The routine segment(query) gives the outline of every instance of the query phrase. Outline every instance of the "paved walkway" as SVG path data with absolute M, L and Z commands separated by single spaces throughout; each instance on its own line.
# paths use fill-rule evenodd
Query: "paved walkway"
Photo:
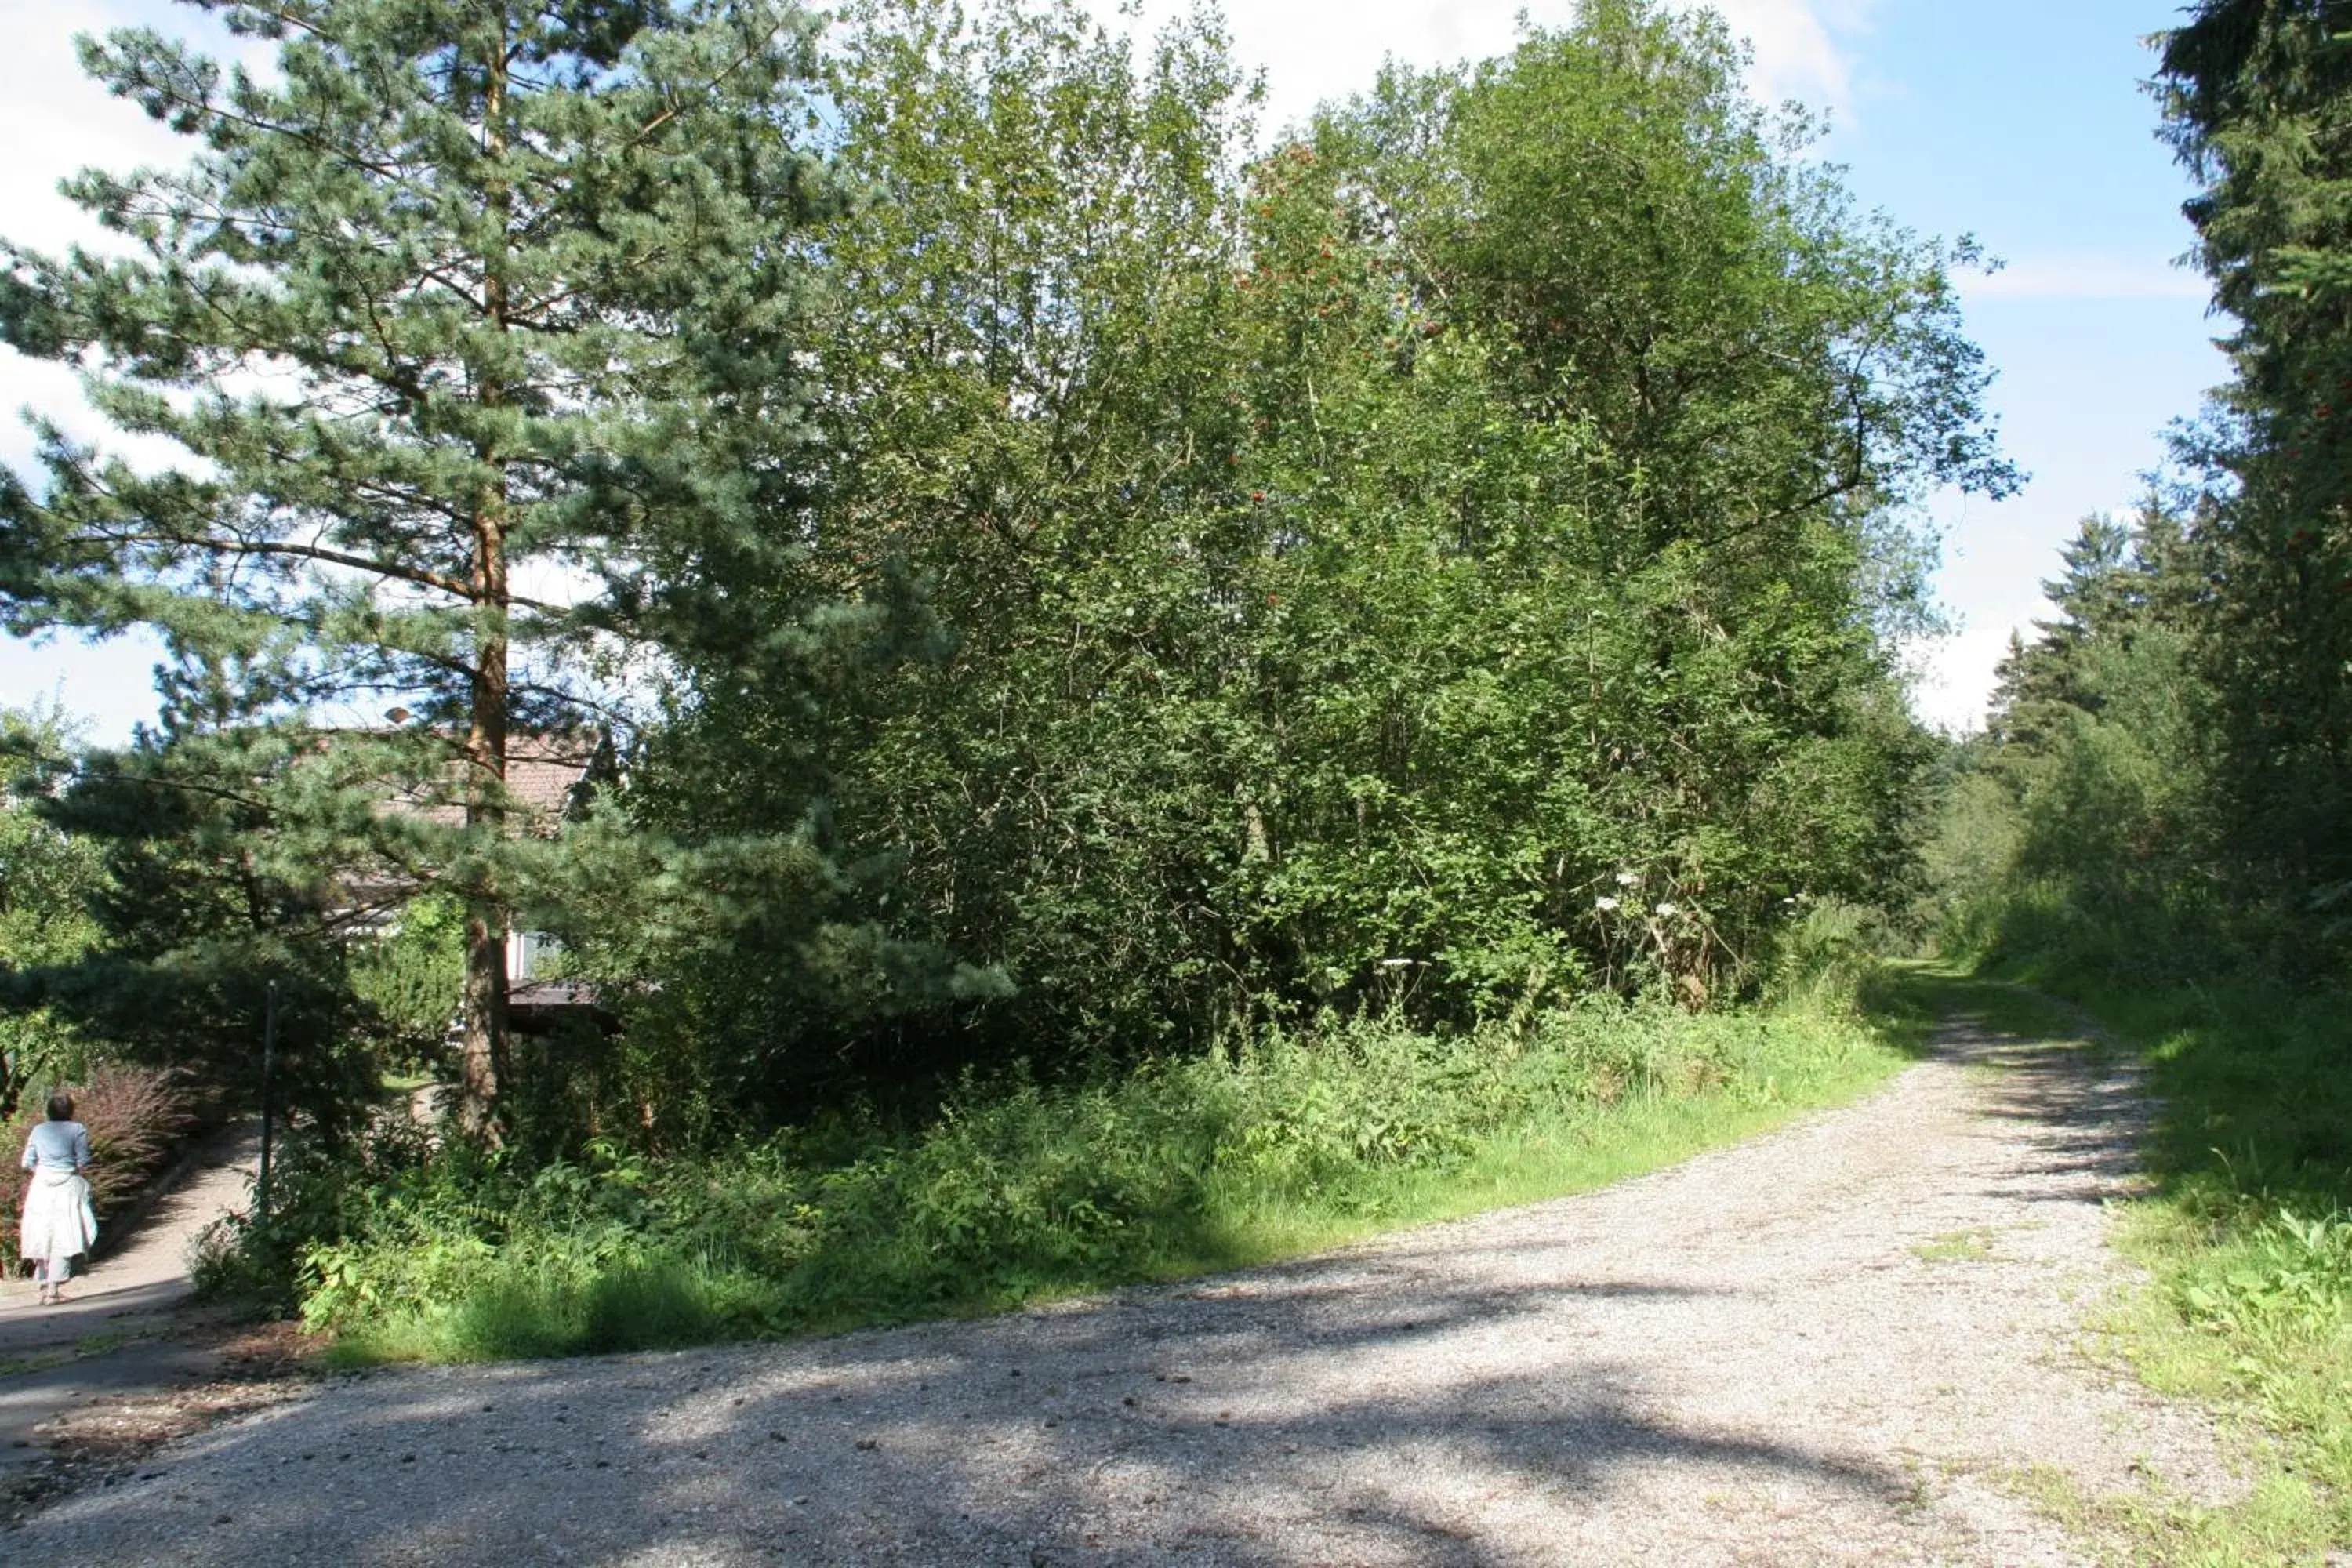
M 247 1205 L 258 1158 L 257 1130 L 243 1124 L 225 1131 L 202 1152 L 193 1174 L 160 1202 L 117 1247 L 105 1248 L 88 1274 L 68 1284 L 67 1302 L 58 1306 L 37 1305 L 37 1286 L 27 1278 L 0 1282 L 0 1479 L 44 1456 L 37 1429 L 67 1409 L 108 1393 L 148 1392 L 202 1380 L 213 1374 L 218 1359 L 213 1352 L 157 1339 L 160 1331 L 178 1321 L 190 1289 L 188 1251 L 196 1236 L 215 1219 Z
M 120 1332 L 171 1310 L 191 1292 L 187 1253 L 196 1236 L 215 1219 L 247 1205 L 258 1160 L 258 1133 L 254 1127 L 240 1125 L 226 1130 L 204 1151 L 191 1177 L 160 1202 L 125 1240 L 101 1236 L 101 1255 L 87 1274 L 69 1282 L 63 1306 L 37 1305 L 37 1286 L 28 1279 L 12 1279 L 0 1285 L 0 1363 L 38 1350 L 76 1344 L 93 1335 Z

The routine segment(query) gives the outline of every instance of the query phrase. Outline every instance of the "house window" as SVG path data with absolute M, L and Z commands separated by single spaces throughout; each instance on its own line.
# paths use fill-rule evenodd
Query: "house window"
M 513 931 L 509 936 L 509 974 L 510 981 L 519 982 L 544 978 L 552 971 L 554 956 L 561 952 L 561 944 L 551 934 L 539 931 Z

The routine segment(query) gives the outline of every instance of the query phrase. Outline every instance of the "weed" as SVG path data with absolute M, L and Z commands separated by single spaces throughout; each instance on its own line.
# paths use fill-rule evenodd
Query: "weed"
M 1861 1091 L 1901 1067 L 1905 1056 L 1856 1020 L 1822 1009 L 1703 1016 L 1596 1003 L 1448 1039 L 1372 1020 L 1261 1039 L 1236 1055 L 1170 1061 L 1085 1083 L 968 1080 L 932 1124 L 899 1133 L 862 1122 L 828 1124 L 705 1156 L 649 1165 L 616 1146 L 527 1174 L 491 1162 L 388 1148 L 355 1170 L 295 1159 L 282 1189 L 294 1234 L 226 1236 L 207 1278 L 233 1281 L 237 1259 L 288 1257 L 304 1320 L 339 1334 L 338 1361 L 468 1360 L 684 1344 L 978 1311 L 1270 1260 L 1346 1242 L 1383 1228 L 1545 1198 L 1647 1170 Z
M 1984 1227 L 1943 1233 L 1911 1248 L 1913 1255 L 1929 1264 L 1986 1261 L 1993 1257 L 1993 1232 Z
M 2313 1529 L 2315 1513 L 2312 1489 L 2292 1475 L 2270 1468 L 2243 1500 L 2223 1507 L 2209 1507 L 2180 1497 L 2144 1474 L 2139 1489 L 2093 1496 L 2056 1466 L 2034 1466 L 1999 1478 L 2079 1538 L 2096 1543 L 2104 1561 L 2118 1566 L 2177 1565 L 2180 1568 L 2248 1568 L 2319 1561 L 2326 1540 Z

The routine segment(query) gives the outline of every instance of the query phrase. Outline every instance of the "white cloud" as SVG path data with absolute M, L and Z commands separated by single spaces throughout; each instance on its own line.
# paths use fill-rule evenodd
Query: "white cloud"
M 2082 255 L 2033 258 L 2010 264 L 1991 275 L 1965 276 L 1958 280 L 1962 295 L 1971 299 L 2014 299 L 2104 300 L 2204 300 L 2211 291 L 2208 279 L 2193 269 L 2158 260 Z
M 1749 86 L 1756 96 L 1770 103 L 1791 100 L 1844 114 L 1851 110 L 1852 39 L 1867 29 L 1875 0 L 1713 0 L 1713 6 L 1737 34 L 1748 39 L 1755 54 Z
M 1948 733 L 1960 734 L 1982 728 L 1997 680 L 1996 669 L 2014 632 L 2032 633 L 2029 624 L 2022 622 L 1967 627 L 1954 634 L 1932 639 L 1906 650 L 1906 662 L 1914 675 L 1912 710 L 1922 722 Z
M 1521 13 L 1538 27 L 1566 26 L 1574 16 L 1570 0 L 1235 0 L 1227 6 L 1227 20 L 1240 61 L 1266 69 L 1268 130 L 1302 118 L 1319 102 L 1367 89 L 1389 57 L 1424 66 L 1489 57 L 1512 47 Z M 1845 42 L 1864 28 L 1876 0 L 1713 0 L 1715 8 L 1754 49 L 1751 91 L 1768 103 L 1792 99 L 1843 112 L 1850 107 L 1851 64 Z M 1147 0 L 1141 25 L 1147 32 L 1189 9 L 1188 0 Z M 1090 0 L 1096 13 L 1115 23 L 1116 0 Z

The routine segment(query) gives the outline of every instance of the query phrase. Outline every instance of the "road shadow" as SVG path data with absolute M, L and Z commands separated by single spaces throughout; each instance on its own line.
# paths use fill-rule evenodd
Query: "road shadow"
M 21 1532 L 26 1549 L 71 1560 L 83 1531 L 172 1543 L 155 1562 L 253 1564 L 256 1542 L 270 1542 L 270 1562 L 1142 1563 L 1502 1563 L 1508 1560 L 1460 1499 L 1483 1495 L 1524 1516 L 1568 1518 L 1605 1497 L 1627 1468 L 1673 1464 L 1734 1488 L 1800 1476 L 1879 1508 L 1899 1507 L 1912 1482 L 1899 1468 L 1675 1423 L 1643 1405 L 1638 1370 L 1573 1353 L 1580 1316 L 1686 1301 L 1701 1294 L 1662 1282 L 1433 1282 L 1411 1256 L 1325 1260 L 988 1321 L 859 1333 L 801 1345 L 374 1374 L 330 1390 L 294 1423 L 271 1414 L 184 1444 L 154 1475 L 64 1504 Z M 1499 1333 L 1567 1348 L 1526 1357 L 1531 1371 L 1498 1377 L 1465 1347 Z M 544 1535 L 549 1517 L 567 1521 L 561 1542 Z
M 1528 1541 L 1554 1542 L 1553 1561 L 1617 1561 L 1576 1535 L 1668 1468 L 1679 1496 L 1738 1500 L 1787 1491 L 1869 1522 L 1917 1507 L 1918 1479 L 1895 1457 L 1776 1439 L 1769 1415 L 1720 1429 L 1677 1418 L 1654 1395 L 1644 1365 L 1580 1349 L 1595 1314 L 1611 1313 L 1620 1348 L 1650 1333 L 1668 1359 L 1675 1311 L 1741 1292 L 1627 1273 L 1584 1277 L 1567 1246 L 1525 1268 L 1514 1250 L 1545 1245 L 1540 1210 L 1525 1226 L 1466 1238 L 1440 1228 L 1368 1248 L 984 1321 L 876 1331 L 789 1345 L 373 1374 L 331 1387 L 296 1415 L 276 1410 L 174 1447 L 152 1474 L 65 1503 L 20 1533 L 26 1553 L 69 1562 L 130 1540 L 160 1543 L 149 1562 L 252 1568 L 257 1563 L 1210 1564 L 1435 1563 L 1475 1568 L 1528 1561 Z M 2147 1113 L 2128 1068 L 2087 1051 L 2019 1039 L 1966 1021 L 1937 1036 L 1933 1055 L 1982 1075 L 1982 1110 L 2030 1152 L 2003 1196 L 2086 1203 L 2131 1176 Z
M 2140 1068 L 2125 1058 L 2080 1042 L 2028 1038 L 1993 1029 L 1978 1017 L 1955 1017 L 1938 1037 L 1941 1057 L 1986 1075 L 1979 1113 L 2007 1127 L 2002 1136 L 2023 1142 L 2029 1155 L 2010 1164 L 2010 1176 L 1995 1190 L 2000 1196 L 2031 1202 L 2098 1202 L 2120 1193 L 2149 1191 L 2145 1167 L 2154 1113 Z

